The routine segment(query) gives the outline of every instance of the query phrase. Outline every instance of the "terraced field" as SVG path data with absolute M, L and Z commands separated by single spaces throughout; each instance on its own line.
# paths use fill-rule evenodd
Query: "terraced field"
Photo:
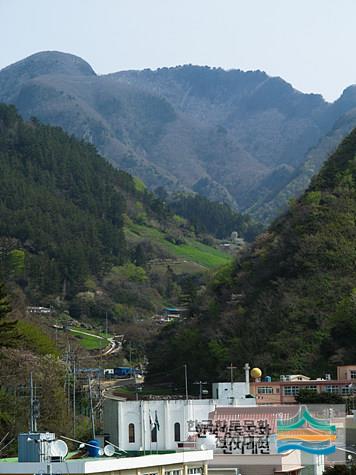
M 177 258 L 179 264 L 190 264 L 195 264 L 195 271 L 205 269 L 212 269 L 223 265 L 231 261 L 231 256 L 224 252 L 190 238 L 186 238 L 184 243 L 179 245 L 172 242 L 167 239 L 168 235 L 161 231 L 155 228 L 136 224 L 130 224 L 126 229 L 127 239 L 133 241 L 146 238 L 152 240 L 171 256 Z

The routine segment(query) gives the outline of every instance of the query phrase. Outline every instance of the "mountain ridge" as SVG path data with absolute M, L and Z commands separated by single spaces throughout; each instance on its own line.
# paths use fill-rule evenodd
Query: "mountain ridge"
M 97 76 L 88 63 L 67 53 L 46 52 L 36 54 L 0 71 L 0 100 L 15 104 L 25 117 L 38 116 L 42 121 L 59 126 L 80 138 L 95 144 L 103 155 L 113 164 L 141 178 L 152 190 L 162 185 L 169 191 L 178 192 L 197 191 L 210 199 L 228 203 L 240 210 L 246 210 L 268 222 L 276 213 L 285 210 L 286 203 L 279 204 L 279 196 L 308 158 L 307 154 L 332 130 L 336 123 L 352 109 L 354 98 L 352 87 L 345 90 L 339 101 L 329 104 L 319 94 L 304 94 L 282 79 L 271 77 L 260 71 L 228 70 L 190 65 L 139 71 L 124 71 Z M 302 190 L 291 184 L 285 195 L 293 196 Z M 302 172 L 304 178 L 301 183 L 308 182 L 309 176 Z

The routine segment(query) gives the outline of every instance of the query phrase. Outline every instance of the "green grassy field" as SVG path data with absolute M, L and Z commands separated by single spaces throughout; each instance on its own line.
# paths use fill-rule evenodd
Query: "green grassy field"
M 165 239 L 166 235 L 162 232 L 154 228 L 142 225 L 134 224 L 130 224 L 126 231 L 129 239 L 147 238 L 153 240 L 172 256 L 196 263 L 205 268 L 215 268 L 225 264 L 231 261 L 231 256 L 230 256 L 224 252 L 199 242 L 188 238 L 184 244 L 177 245 Z
M 84 348 L 88 350 L 97 350 L 105 348 L 108 344 L 107 340 L 103 335 L 97 335 L 90 331 L 84 330 L 83 331 L 74 329 L 70 329 L 73 335 L 77 340 L 80 345 Z M 89 333 L 93 333 L 90 336 Z M 97 337 L 101 336 L 101 338 Z

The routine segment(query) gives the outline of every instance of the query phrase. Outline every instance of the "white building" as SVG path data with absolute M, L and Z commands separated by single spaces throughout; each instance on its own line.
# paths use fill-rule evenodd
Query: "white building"
M 256 400 L 250 393 L 249 372 L 250 368 L 247 362 L 244 367 L 245 373 L 245 382 L 213 383 L 213 399 L 179 400 L 169 399 L 165 400 L 135 401 L 125 401 L 120 398 L 108 397 L 104 402 L 104 432 L 110 435 L 110 440 L 124 450 L 175 450 L 185 442 L 191 440 L 195 433 L 193 424 L 188 422 L 208 420 L 210 414 L 219 406 L 256 406 Z
M 222 406 L 226 406 L 230 405 L 235 406 L 242 406 L 240 405 L 252 406 L 256 405 L 256 399 L 249 394 L 250 388 L 249 382 L 236 382 L 232 383 L 224 382 L 219 383 L 212 383 L 212 394 L 214 399 L 216 399 L 217 403 Z
M 198 421 L 207 420 L 210 412 L 214 411 L 217 403 L 215 400 L 163 400 L 141 401 L 124 401 L 108 397 L 104 402 L 104 432 L 110 435 L 110 441 L 126 451 L 177 450 L 183 441 L 189 441 L 194 432 L 189 426 L 188 421 Z
M 312 465 L 311 474 L 322 475 L 325 459 L 306 456 L 299 451 L 292 450 L 287 453 L 278 453 L 275 446 L 275 430 L 276 422 L 283 412 L 285 418 L 289 418 L 293 412 L 293 406 L 278 407 L 237 404 L 240 386 L 234 386 L 234 406 L 228 398 L 228 404 L 220 404 L 220 400 L 172 400 L 126 401 L 115 399 L 107 399 L 104 403 L 104 430 L 109 436 L 112 443 L 127 451 L 139 451 L 148 452 L 172 450 L 185 450 L 185 453 L 200 446 L 204 438 L 204 434 L 214 433 L 215 428 L 220 427 L 217 432 L 219 438 L 214 446 L 214 456 L 208 465 L 209 475 L 266 475 L 272 475 L 283 473 L 290 475 L 299 475 L 305 465 Z M 238 423 L 245 429 L 253 426 L 263 434 L 265 428 L 262 423 L 266 422 L 271 430 L 269 437 L 262 436 L 251 446 L 247 439 L 244 450 L 227 435 L 226 443 L 220 433 L 229 430 L 220 423 L 232 425 Z M 197 424 L 200 425 L 199 432 L 203 437 L 197 439 Z M 213 424 L 205 433 L 204 424 Z M 224 390 L 227 385 L 223 383 L 216 388 Z M 203 446 L 204 450 L 213 448 Z

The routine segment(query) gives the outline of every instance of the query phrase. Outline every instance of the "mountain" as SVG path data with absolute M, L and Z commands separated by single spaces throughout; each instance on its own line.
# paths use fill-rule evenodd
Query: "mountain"
M 62 129 L 40 124 L 36 118 L 24 123 L 14 107 L 0 104 L 0 279 L 20 290 L 30 304 L 51 306 L 60 312 L 69 311 L 72 317 L 101 320 L 106 315 L 114 322 L 151 316 L 163 306 L 180 298 L 181 284 L 187 274 L 196 274 L 225 263 L 231 259 L 230 255 L 218 249 L 218 244 L 209 236 L 211 245 L 203 243 L 209 238 L 203 232 L 197 237 L 188 221 L 174 214 L 168 207 L 145 188 L 143 184 L 126 173 L 113 168 L 92 146 L 67 135 Z M 249 232 L 249 222 L 233 213 L 234 227 L 243 234 Z
M 301 170 L 311 148 L 316 147 L 333 128 L 341 117 L 346 116 L 352 108 L 352 91 L 347 92 L 334 104 L 327 104 L 320 95 L 301 93 L 280 78 L 273 78 L 260 71 L 223 70 L 219 68 L 199 67 L 189 65 L 155 70 L 129 71 L 100 76 L 95 73 L 88 63 L 73 55 L 57 52 L 42 52 L 31 56 L 0 71 L 0 101 L 15 104 L 24 117 L 36 116 L 43 122 L 60 126 L 77 137 L 93 143 L 111 163 L 142 179 L 149 188 L 163 187 L 172 192 L 197 192 L 213 200 L 223 201 L 241 210 L 249 210 L 258 216 L 273 214 L 279 205 L 279 194 Z M 275 196 L 276 205 L 268 205 Z
M 321 142 L 335 128 L 339 129 L 338 122 L 347 119 L 348 114 L 356 105 L 354 87 L 346 89 L 340 99 L 333 104 L 326 103 L 319 94 L 302 94 L 280 78 L 271 77 L 260 71 L 245 72 L 237 70 L 225 71 L 219 68 L 185 66 L 173 68 L 164 68 L 154 71 L 149 70 L 120 72 L 111 76 L 167 99 L 179 111 L 190 119 L 210 127 L 217 127 L 219 131 L 227 133 L 236 140 L 241 148 L 266 168 L 258 177 L 255 173 L 253 184 L 242 190 L 237 185 L 232 168 L 229 176 L 219 177 L 219 182 L 224 184 L 235 199 L 238 206 L 259 218 L 266 214 L 265 222 L 276 214 L 275 207 L 279 207 L 278 212 L 286 208 L 286 201 L 279 203 L 279 194 L 297 174 L 303 175 L 303 165 L 309 158 L 309 152 Z M 246 167 L 237 156 L 233 160 L 240 167 Z M 277 203 L 273 206 L 266 206 L 273 196 Z M 218 163 L 217 172 L 221 168 L 218 157 L 213 159 Z M 324 161 L 329 156 L 325 152 L 320 161 Z M 207 186 L 196 190 L 204 194 Z M 309 174 L 303 182 L 308 183 L 311 176 Z M 301 187 L 295 191 L 301 193 L 305 188 Z M 255 163 L 250 163 L 256 170 Z M 336 148 L 338 140 L 333 144 Z
M 228 362 L 247 361 L 262 368 L 264 373 L 274 375 L 302 372 L 316 377 L 322 371 L 331 372 L 335 364 L 348 364 L 355 360 L 356 320 L 356 220 L 356 129 L 354 129 L 329 158 L 302 197 L 291 205 L 287 213 L 273 222 L 269 229 L 259 237 L 250 251 L 243 257 L 217 272 L 200 302 L 196 303 L 194 318 L 184 326 L 173 326 L 164 330 L 154 343 L 148 356 L 151 363 L 151 378 L 156 373 L 164 374 L 166 369 L 168 379 L 170 368 L 189 362 L 189 374 L 192 379 L 199 377 L 211 380 L 223 376 Z
M 40 407 L 39 429 L 69 433 L 72 429 L 73 391 L 77 390 L 76 397 L 78 407 L 87 405 L 87 391 L 82 391 L 69 376 L 70 362 L 75 360 L 77 368 L 116 366 L 129 363 L 125 358 L 128 345 L 133 364 L 142 362 L 146 340 L 160 327 L 153 317 L 167 305 L 182 305 L 190 301 L 205 282 L 207 272 L 231 261 L 231 255 L 219 249 L 219 242 L 210 235 L 196 233 L 189 221 L 175 214 L 137 179 L 115 168 L 97 152 L 94 146 L 67 134 L 60 128 L 43 124 L 34 118 L 25 122 L 13 106 L 0 103 L 0 432 L 7 435 L 9 442 L 28 427 L 29 414 L 30 374 L 37 389 L 46 387 L 46 391 L 39 391 Z M 104 352 L 110 345 L 109 335 L 126 335 L 123 350 L 112 355 Z M 221 211 L 231 218 L 234 228 L 242 226 L 241 233 L 248 232 L 249 221 L 225 208 Z M 78 437 L 88 439 L 86 418 L 78 414 Z M 205 201 L 202 208 L 212 206 L 217 220 L 220 209 Z M 73 67 L 82 74 L 82 65 L 68 63 Z
M 310 149 L 306 154 L 303 163 L 295 170 L 287 183 L 279 188 L 277 187 L 267 196 L 262 204 L 256 203 L 251 207 L 247 211 L 256 218 L 259 222 L 264 223 L 268 222 L 282 213 L 287 209 L 289 200 L 299 196 L 307 189 L 311 179 L 321 168 L 327 156 L 334 152 L 340 142 L 346 136 L 356 127 L 356 86 L 351 86 L 345 90 L 341 97 L 330 108 L 330 115 L 338 118 L 329 132 L 321 138 L 318 144 Z

